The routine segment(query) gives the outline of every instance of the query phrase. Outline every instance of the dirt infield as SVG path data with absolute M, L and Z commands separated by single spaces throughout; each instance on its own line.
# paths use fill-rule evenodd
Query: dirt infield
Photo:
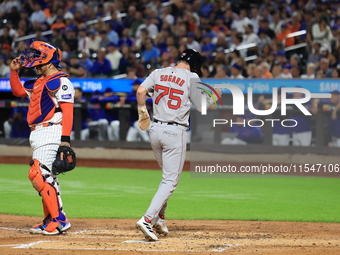
M 57 236 L 46 236 L 29 234 L 28 230 L 31 225 L 37 223 L 41 219 L 34 217 L 0 215 L 0 254 L 9 254 L 13 255 L 22 254 L 105 254 L 171 254 L 175 255 L 180 254 L 248 254 L 319 254 L 340 254 L 340 224 L 278 222 L 264 222 L 250 221 L 246 222 L 236 221 L 205 221 L 193 220 L 189 221 L 169 220 L 168 224 L 170 232 L 168 236 L 160 238 L 158 242 L 147 242 L 135 227 L 136 219 L 71 219 L 72 227 L 68 232 Z
M 283 254 L 312 254 L 319 255 L 340 254 L 340 223 L 334 223 L 267 222 L 253 221 L 233 221 L 171 220 L 167 222 L 170 232 L 167 237 L 161 237 L 159 242 L 147 242 L 135 227 L 136 219 L 71 219 L 72 227 L 68 232 L 57 236 L 29 235 L 28 228 L 42 220 L 35 217 L 0 215 L 0 254 L 9 255 L 26 254 L 80 254 L 84 255 L 91 254 L 142 254 L 200 254 L 204 255 L 209 254 Z M 92 160 L 80 159 L 77 166 L 128 168 L 158 169 L 157 163 L 153 161 L 130 161 Z M 30 157 L 0 157 L 0 163 L 11 164 L 28 164 Z M 189 170 L 189 164 L 185 163 L 185 170 Z

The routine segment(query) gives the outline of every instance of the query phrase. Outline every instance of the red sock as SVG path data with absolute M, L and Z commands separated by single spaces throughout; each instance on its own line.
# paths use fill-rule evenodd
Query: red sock
M 159 216 L 161 219 L 165 219 L 165 215 L 163 214 L 159 214 Z
M 144 220 L 149 223 L 151 223 L 151 219 L 150 221 L 147 217 L 144 216 Z

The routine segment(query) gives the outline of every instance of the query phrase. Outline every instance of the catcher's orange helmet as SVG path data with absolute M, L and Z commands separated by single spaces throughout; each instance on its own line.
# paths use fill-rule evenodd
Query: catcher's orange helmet
M 22 52 L 20 56 L 21 64 L 23 66 L 27 68 L 31 68 L 37 66 L 46 64 L 51 63 L 55 64 L 58 67 L 62 68 L 63 67 L 59 65 L 59 63 L 62 59 L 62 54 L 59 48 L 57 48 L 45 42 L 41 41 L 32 41 L 27 44 L 28 48 L 28 49 Z

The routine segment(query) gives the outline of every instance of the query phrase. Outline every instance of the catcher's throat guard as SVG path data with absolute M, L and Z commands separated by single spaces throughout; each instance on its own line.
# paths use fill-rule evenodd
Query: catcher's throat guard
M 52 165 L 52 172 L 55 176 L 56 175 L 70 171 L 74 169 L 76 165 L 76 155 L 74 151 L 71 147 L 65 146 L 59 146 L 56 158 Z M 61 153 L 63 153 L 62 160 L 61 157 Z

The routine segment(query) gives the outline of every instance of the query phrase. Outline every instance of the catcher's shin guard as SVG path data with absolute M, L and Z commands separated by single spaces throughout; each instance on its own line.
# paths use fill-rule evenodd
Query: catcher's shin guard
M 46 183 L 45 186 L 45 187 L 40 193 L 40 194 L 42 197 L 43 202 L 46 206 L 51 216 L 51 218 L 57 218 L 59 215 L 59 206 L 58 202 L 57 193 L 54 187 L 50 183 Z
M 44 219 L 50 218 L 51 217 L 48 209 L 46 205 L 45 206 L 43 199 L 42 201 L 43 208 L 44 214 Z
M 42 173 L 40 168 L 40 164 L 38 160 L 34 159 L 31 163 L 31 168 L 30 168 L 28 176 L 34 188 L 38 191 L 42 198 L 43 205 L 44 211 L 44 215 L 50 214 L 52 219 L 58 217 L 59 213 L 59 205 L 58 200 L 57 193 L 53 185 L 45 181 L 45 178 Z

